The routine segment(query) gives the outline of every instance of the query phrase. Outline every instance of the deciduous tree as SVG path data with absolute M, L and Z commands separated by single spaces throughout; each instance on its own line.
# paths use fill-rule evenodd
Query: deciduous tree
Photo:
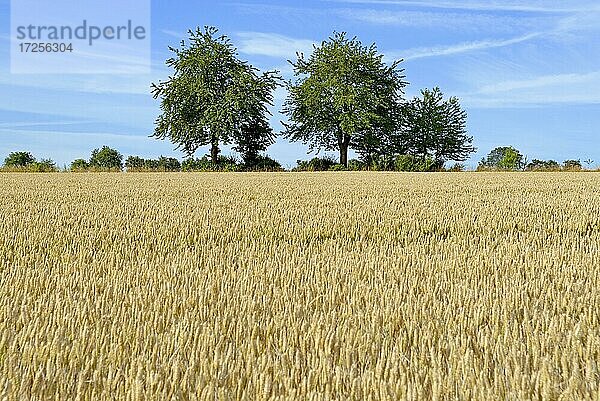
M 5 158 L 4 163 L 4 167 L 26 167 L 32 164 L 36 161 L 34 156 L 29 152 L 20 151 L 18 152 L 12 152 Z
M 100 149 L 94 149 L 91 154 L 91 156 L 88 165 L 93 168 L 105 170 L 122 170 L 123 166 L 123 156 L 116 150 L 109 147 L 105 145 Z
M 307 59 L 300 53 L 296 62 L 290 62 L 298 79 L 288 84 L 289 96 L 284 105 L 283 111 L 289 118 L 289 122 L 285 123 L 285 136 L 293 141 L 301 141 L 309 145 L 310 150 L 339 150 L 340 163 L 347 167 L 349 147 L 364 144 L 366 149 L 369 144 L 360 140 L 359 136 L 366 140 L 368 134 L 393 125 L 406 83 L 404 79 L 403 70 L 399 68 L 400 60 L 387 65 L 383 61 L 383 55 L 379 54 L 375 44 L 365 46 L 356 38 L 348 39 L 345 33 L 334 32 L 333 36 L 314 48 L 312 53 Z
M 154 98 L 161 100 L 162 113 L 156 121 L 154 137 L 161 139 L 169 139 L 190 156 L 201 146 L 210 145 L 212 163 L 217 165 L 220 144 L 229 144 L 245 140 L 247 135 L 265 135 L 267 139 L 261 138 L 261 144 L 272 144 L 272 133 L 267 121 L 268 112 L 267 105 L 272 105 L 272 91 L 281 83 L 277 71 L 271 71 L 258 75 L 258 70 L 238 58 L 237 51 L 225 35 L 217 36 L 218 30 L 212 26 L 204 29 L 189 30 L 189 42 L 182 41 L 179 48 L 169 48 L 175 54 L 165 62 L 168 66 L 174 69 L 174 73 L 167 80 L 151 85 Z M 250 129 L 257 121 L 269 128 L 259 131 Z
M 423 162 L 430 158 L 434 160 L 436 167 L 441 168 L 447 160 L 464 161 L 476 150 L 472 145 L 473 137 L 468 135 L 466 129 L 467 114 L 461 107 L 458 99 L 454 97 L 445 100 L 442 91 L 437 87 L 432 90 L 426 89 L 421 91 L 422 97 L 416 97 L 404 106 L 404 121 L 399 131 L 392 138 L 390 142 L 395 152 L 401 154 L 405 153 L 415 156 Z

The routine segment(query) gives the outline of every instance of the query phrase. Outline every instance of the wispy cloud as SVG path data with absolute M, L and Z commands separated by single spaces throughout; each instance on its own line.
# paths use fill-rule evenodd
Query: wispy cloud
M 163 29 L 164 30 L 161 30 L 162 33 L 168 36 L 176 38 L 181 40 L 185 38 L 186 36 L 183 32 L 179 32 L 179 31 Z
M 456 30 L 462 32 L 478 32 L 482 31 L 509 32 L 546 29 L 556 23 L 557 16 L 526 16 L 500 15 L 492 13 L 471 12 L 429 11 L 402 10 L 398 11 L 375 9 L 341 9 L 337 11 L 339 17 L 375 25 L 386 25 L 413 28 L 441 29 L 446 30 Z
M 565 6 L 565 1 L 523 1 L 517 2 L 479 1 L 466 1 L 458 2 L 427 0 L 420 1 L 402 0 L 328 0 L 337 3 L 376 5 L 386 5 L 411 6 L 415 7 L 462 10 L 483 11 L 510 11 L 540 13 L 567 13 L 580 12 L 594 10 L 599 10 L 600 6 L 590 1 L 578 2 Z
M 525 90 L 552 87 L 558 87 L 567 88 L 573 85 L 588 84 L 595 84 L 600 87 L 600 71 L 585 73 L 578 73 L 560 74 L 540 76 L 524 80 L 514 80 L 501 82 L 482 86 L 478 92 L 482 94 L 493 94 L 521 90 Z M 600 94 L 596 96 L 600 100 Z
M 569 32 L 594 31 L 600 31 L 600 8 L 598 9 L 585 12 L 575 13 L 561 19 L 558 23 L 555 29 L 557 33 L 561 34 Z
M 464 94 L 460 96 L 464 103 L 470 107 L 513 107 L 554 104 L 600 104 L 600 71 L 582 73 L 573 73 L 537 76 L 526 79 L 504 81 L 492 84 L 483 85 L 473 92 Z
M 160 75 L 156 74 L 151 76 L 143 75 L 132 75 L 128 77 L 120 75 L 96 74 L 73 76 L 68 80 L 50 80 L 43 76 L 37 75 L 14 75 L 0 74 L 0 85 L 9 85 L 15 88 L 36 88 L 42 90 L 80 92 L 98 94 L 149 95 L 151 82 L 156 82 L 160 79 L 166 78 L 167 73 Z
M 64 126 L 75 125 L 88 122 L 86 121 L 52 121 L 50 122 L 16 122 L 0 123 L 0 129 L 12 129 L 33 127 L 44 126 Z
M 123 134 L 115 133 L 93 132 L 77 132 L 63 131 L 59 132 L 51 130 L 27 130 L 23 133 L 38 135 L 56 136 L 59 135 L 67 137 L 71 136 L 84 137 L 93 137 L 116 138 L 124 138 L 128 140 L 137 141 L 146 141 L 149 137 L 146 135 L 141 135 L 122 133 Z M 0 128 L 0 134 L 14 134 L 14 132 L 9 129 L 5 128 Z
M 257 55 L 280 58 L 292 58 L 298 52 L 311 53 L 315 42 L 311 40 L 294 38 L 274 33 L 248 32 L 238 32 L 236 35 L 238 39 L 240 53 L 252 55 Z
M 542 36 L 544 33 L 533 33 L 513 38 L 500 40 L 486 40 L 461 43 L 448 46 L 438 46 L 415 48 L 402 51 L 395 51 L 386 53 L 386 59 L 390 60 L 402 58 L 407 61 L 429 57 L 434 57 L 454 55 L 462 53 L 477 51 L 495 48 L 505 47 L 535 39 Z

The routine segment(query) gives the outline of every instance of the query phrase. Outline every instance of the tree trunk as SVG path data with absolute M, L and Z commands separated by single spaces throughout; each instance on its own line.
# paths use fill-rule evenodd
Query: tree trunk
M 218 147 L 218 140 L 217 138 L 213 136 L 211 140 L 211 160 L 214 165 L 218 164 L 218 155 L 220 151 Z
M 341 145 L 340 148 L 340 164 L 344 165 L 344 167 L 348 167 L 348 146 L 346 145 Z
M 338 137 L 339 148 L 340 152 L 340 164 L 347 168 L 348 166 L 348 149 L 350 141 L 350 136 L 345 134 L 340 134 Z

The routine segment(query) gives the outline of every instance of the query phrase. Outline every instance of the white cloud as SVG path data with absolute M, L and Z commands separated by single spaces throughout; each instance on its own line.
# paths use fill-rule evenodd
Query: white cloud
M 79 124 L 87 122 L 85 121 L 53 121 L 51 122 L 18 122 L 0 123 L 0 129 L 7 129 L 24 128 L 38 126 L 66 126 Z
M 402 58 L 407 61 L 429 57 L 435 57 L 452 55 L 469 52 L 483 50 L 508 46 L 528 41 L 539 37 L 543 35 L 542 33 L 533 33 L 509 39 L 499 40 L 489 40 L 468 42 L 446 46 L 437 46 L 416 48 L 403 51 L 395 51 L 386 53 L 386 60 L 397 59 Z
M 553 16 L 528 16 L 500 15 L 492 13 L 435 11 L 424 11 L 406 10 L 396 11 L 376 9 L 342 9 L 337 12 L 341 17 L 375 25 L 387 25 L 417 28 L 456 30 L 463 32 L 514 32 L 518 31 L 547 29 L 555 23 L 557 18 Z
M 153 64 L 151 74 L 129 74 L 125 75 L 115 74 L 77 74 L 69 75 L 69 79 L 49 79 L 48 76 L 33 74 L 10 74 L 7 72 L 0 73 L 0 85 L 9 85 L 15 87 L 36 88 L 54 90 L 63 90 L 101 94 L 118 94 L 147 95 L 151 93 L 150 87 L 152 82 L 156 82 L 167 79 L 172 72 L 163 65 Z
M 551 87 L 560 87 L 564 88 L 568 86 L 584 84 L 600 84 L 600 71 L 586 73 L 579 73 L 561 74 L 540 76 L 524 80 L 518 80 L 506 81 L 482 86 L 478 91 L 482 94 L 491 94 L 521 90 L 535 89 Z M 600 95 L 597 96 L 600 100 Z M 588 90 L 584 92 L 590 92 Z
M 527 79 L 504 81 L 480 86 L 476 91 L 459 96 L 463 103 L 471 107 L 508 107 L 551 104 L 600 104 L 600 70 L 586 73 L 575 73 L 535 76 Z
M 278 34 L 271 33 L 251 32 L 239 32 L 235 35 L 239 38 L 239 51 L 244 54 L 257 55 L 280 58 L 294 58 L 296 52 L 303 52 L 309 54 L 313 51 L 313 46 L 316 42 L 311 40 L 294 38 Z
M 163 29 L 161 32 L 166 35 L 169 36 L 182 40 L 186 38 L 186 36 L 184 33 L 172 30 Z
M 595 31 L 600 30 L 600 10 L 595 11 L 591 11 L 579 13 L 575 13 L 561 19 L 555 29 L 557 33 L 562 34 L 568 32 Z
M 13 87 L 36 88 L 47 90 L 54 90 L 93 93 L 100 94 L 119 94 L 146 95 L 150 94 L 150 84 L 153 80 L 147 76 L 136 76 L 126 77 L 118 75 L 88 75 L 74 76 L 67 80 L 53 80 L 43 76 L 35 75 L 24 76 L 0 74 L 0 84 L 9 85 Z

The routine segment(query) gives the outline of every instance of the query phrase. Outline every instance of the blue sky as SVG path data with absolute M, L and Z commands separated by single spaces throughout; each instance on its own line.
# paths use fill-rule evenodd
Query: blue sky
M 387 60 L 402 58 L 409 85 L 405 91 L 408 98 L 417 95 L 421 88 L 439 86 L 446 95 L 457 96 L 468 113 L 468 128 L 479 150 L 467 164 L 473 166 L 495 146 L 514 145 L 531 159 L 591 159 L 600 164 L 600 16 L 600 4 L 595 0 L 484 1 L 480 0 L 346 0 L 273 2 L 230 1 L 218 2 L 152 1 L 152 71 L 148 75 L 10 75 L 10 0 L 0 0 L 0 159 L 15 150 L 29 150 L 38 158 L 49 157 L 64 165 L 76 158 L 87 158 L 92 149 L 106 144 L 128 155 L 155 157 L 162 155 L 183 156 L 171 143 L 150 138 L 160 105 L 150 96 L 150 83 L 167 78 L 169 71 L 164 65 L 169 45 L 177 45 L 188 29 L 211 24 L 230 36 L 242 57 L 261 69 L 277 69 L 290 78 L 292 70 L 286 60 L 294 57 L 296 51 L 310 52 L 312 44 L 325 39 L 335 30 L 358 36 L 365 44 L 375 42 Z M 306 146 L 280 139 L 267 152 L 289 167 L 297 160 L 309 158 Z M 272 124 L 278 132 L 281 128 L 279 110 L 286 95 L 285 90 L 277 90 Z M 207 147 L 196 152 L 199 156 L 207 152 Z

